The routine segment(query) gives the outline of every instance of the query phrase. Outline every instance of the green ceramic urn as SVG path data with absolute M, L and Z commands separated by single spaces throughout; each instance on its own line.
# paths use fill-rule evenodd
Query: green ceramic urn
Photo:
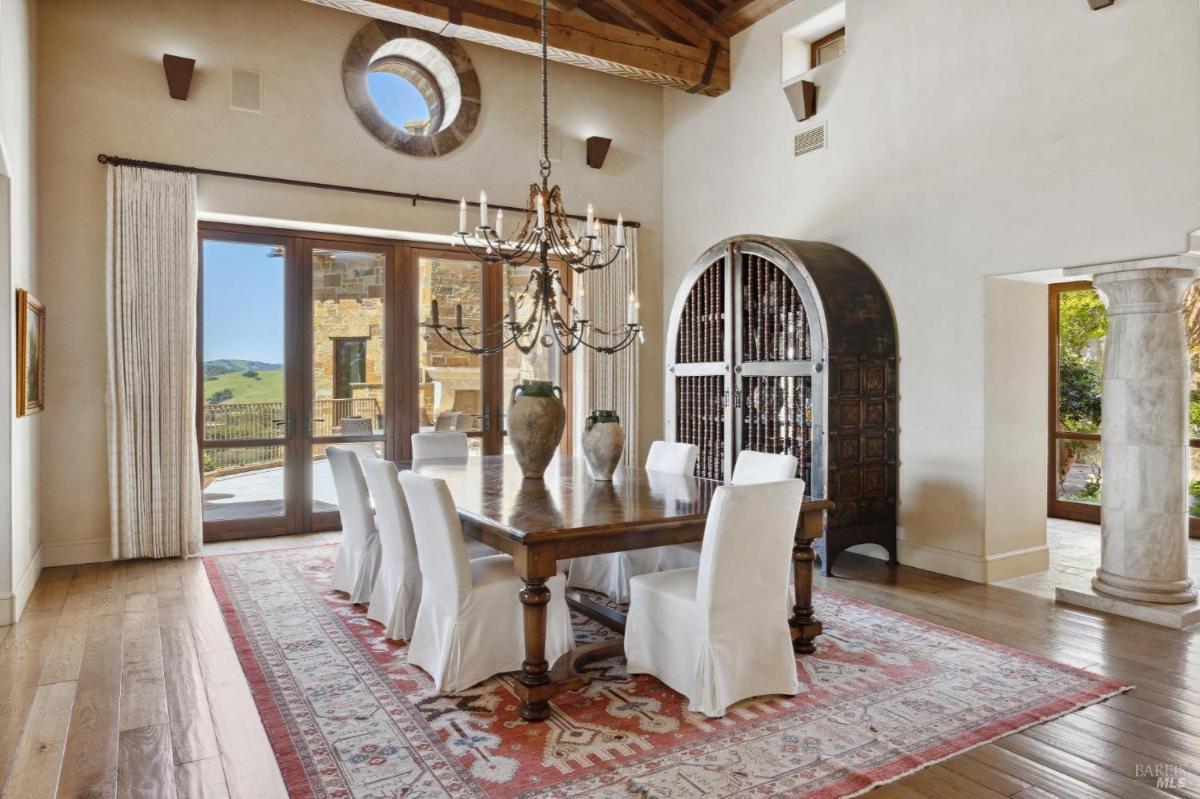
M 541 479 L 548 464 L 553 458 L 565 429 L 567 412 L 563 403 L 561 388 L 547 381 L 524 380 L 521 384 L 512 388 L 512 400 L 507 421 L 509 439 L 524 476 L 528 479 Z
M 625 435 L 618 414 L 611 410 L 593 410 L 587 419 L 582 439 L 582 446 L 592 478 L 598 481 L 610 481 L 623 453 Z

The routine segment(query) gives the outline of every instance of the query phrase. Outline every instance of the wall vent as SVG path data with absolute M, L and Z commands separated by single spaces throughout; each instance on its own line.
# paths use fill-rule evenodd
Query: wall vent
M 232 67 L 230 71 L 230 109 L 260 113 L 262 109 L 262 76 L 260 72 L 236 67 Z
M 797 133 L 794 137 L 794 155 L 795 157 L 826 148 L 826 125 L 822 124 Z

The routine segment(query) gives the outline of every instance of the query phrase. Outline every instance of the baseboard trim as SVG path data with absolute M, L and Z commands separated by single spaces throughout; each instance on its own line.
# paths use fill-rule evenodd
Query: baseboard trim
M 47 542 L 42 545 L 45 551 L 44 562 L 45 567 L 65 566 L 108 561 L 112 560 L 111 553 L 111 541 L 107 538 L 98 538 L 75 541 L 57 542 Z
M 1043 544 L 987 556 L 987 582 L 992 583 L 1050 569 L 1050 552 L 1048 544 Z
M 899 559 L 902 564 L 979 583 L 989 583 L 1047 569 L 1049 565 L 1049 547 L 1044 544 L 1026 548 L 988 555 L 978 555 L 927 545 L 918 544 L 900 539 L 898 543 Z
M 44 558 L 44 544 L 39 546 L 16 586 L 15 591 L 0 597 L 0 626 L 8 626 L 14 624 L 19 620 L 32 593 L 43 568 Z

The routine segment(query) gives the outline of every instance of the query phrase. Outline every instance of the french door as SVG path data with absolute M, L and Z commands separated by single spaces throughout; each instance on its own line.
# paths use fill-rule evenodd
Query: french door
M 570 389 L 555 349 L 538 347 L 527 356 L 514 349 L 489 357 L 472 356 L 449 347 L 419 326 L 434 298 L 451 314 L 461 305 L 465 324 L 474 329 L 494 329 L 511 294 L 519 297 L 529 272 L 518 268 L 485 270 L 452 248 L 417 247 L 386 240 L 203 223 L 200 228 L 197 432 L 200 445 L 206 541 L 339 528 L 336 493 L 325 452 L 330 445 L 349 447 L 359 454 L 401 459 L 410 455 L 410 434 L 419 430 L 455 430 L 467 433 L 473 455 L 505 452 L 504 424 L 511 386 L 523 379 L 549 379 Z

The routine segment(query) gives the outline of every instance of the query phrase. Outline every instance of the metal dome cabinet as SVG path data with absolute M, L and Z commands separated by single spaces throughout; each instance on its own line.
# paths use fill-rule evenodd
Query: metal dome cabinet
M 894 320 L 886 293 L 873 272 L 858 257 L 832 244 L 738 235 L 713 246 L 692 266 L 679 290 L 670 315 L 667 348 L 666 420 L 668 438 L 700 446 L 697 476 L 728 480 L 739 452 L 745 449 L 796 455 L 808 495 L 834 500 L 825 538 L 817 544 L 825 575 L 845 548 L 870 542 L 886 548 L 890 562 L 896 562 L 897 476 L 897 348 Z

